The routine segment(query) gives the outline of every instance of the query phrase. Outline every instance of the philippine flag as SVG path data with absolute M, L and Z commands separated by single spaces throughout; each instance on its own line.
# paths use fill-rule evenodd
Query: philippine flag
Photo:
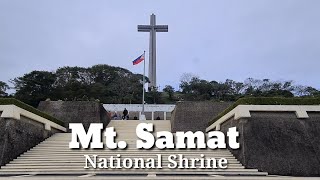
M 145 58 L 143 53 L 142 55 L 137 58 L 133 61 L 133 65 L 136 65 L 143 61 Z

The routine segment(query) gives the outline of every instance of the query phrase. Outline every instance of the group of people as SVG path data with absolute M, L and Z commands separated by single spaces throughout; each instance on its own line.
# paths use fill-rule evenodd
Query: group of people
M 108 111 L 108 116 L 113 120 L 129 120 L 129 113 L 127 109 L 125 108 L 124 108 L 122 116 L 116 112 L 112 115 L 110 111 Z M 138 117 L 136 116 L 134 116 L 133 120 L 138 120 Z M 160 118 L 161 117 L 157 116 L 156 120 L 160 120 Z
M 118 112 L 115 112 L 112 116 L 110 110 L 108 113 L 111 119 L 114 120 L 129 120 L 129 114 L 127 109 L 125 107 L 122 114 L 122 115 L 116 113 Z M 138 119 L 135 115 L 134 120 L 138 120 Z

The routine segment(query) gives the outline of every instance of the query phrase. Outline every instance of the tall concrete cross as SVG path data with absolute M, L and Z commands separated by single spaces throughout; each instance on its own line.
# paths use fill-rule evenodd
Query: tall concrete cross
M 150 36 L 149 55 L 149 72 L 148 76 L 150 81 L 149 86 L 150 89 L 155 88 L 157 87 L 156 80 L 156 32 L 168 32 L 168 25 L 156 25 L 156 16 L 153 14 L 152 13 L 150 20 L 150 25 L 138 25 L 138 32 L 150 32 Z

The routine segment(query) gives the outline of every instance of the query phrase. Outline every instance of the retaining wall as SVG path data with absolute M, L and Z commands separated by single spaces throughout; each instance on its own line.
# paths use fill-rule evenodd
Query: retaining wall
M 50 130 L 45 130 L 44 124 L 42 124 L 26 117 L 22 116 L 18 120 L 11 118 L 0 118 L 0 166 L 2 166 L 9 162 L 31 148 L 35 146 L 53 134 L 57 132 L 63 132 L 53 128 Z
M 202 131 L 204 132 L 208 125 L 208 122 L 217 115 L 232 104 L 232 102 L 221 102 L 203 101 L 201 102 L 187 101 L 185 102 L 178 102 L 172 114 L 171 121 L 171 128 L 172 132 L 181 131 Z
M 298 119 L 295 112 L 250 112 L 251 117 L 247 118 L 241 118 L 237 120 L 232 117 L 220 125 L 221 131 L 226 133 L 228 128 L 232 127 L 236 127 L 240 134 L 239 140 L 240 144 L 240 149 L 236 150 L 231 150 L 237 159 L 247 168 L 255 168 L 271 174 L 290 176 L 320 176 L 320 112 L 308 112 L 309 119 Z
M 84 127 L 87 131 L 91 123 L 103 123 L 105 128 L 107 126 L 110 121 L 110 117 L 108 117 L 107 112 L 99 102 L 89 101 L 43 101 L 39 103 L 38 109 L 51 115 L 52 116 L 57 118 L 64 122 L 66 127 L 68 128 L 68 124 L 71 123 L 83 123 Z M 69 128 L 68 131 L 70 132 Z

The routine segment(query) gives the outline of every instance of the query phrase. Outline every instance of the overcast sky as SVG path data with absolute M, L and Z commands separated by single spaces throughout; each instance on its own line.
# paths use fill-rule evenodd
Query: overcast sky
M 144 65 L 133 66 L 131 62 L 149 47 L 149 33 L 137 32 L 137 24 L 149 24 L 150 13 L 156 13 L 157 24 L 169 24 L 169 33 L 157 33 L 157 71 L 158 83 L 161 89 L 167 84 L 178 87 L 180 77 L 184 73 L 193 73 L 204 79 L 222 81 L 228 78 L 238 81 L 242 81 L 249 77 L 258 78 L 268 78 L 274 80 L 294 80 L 297 84 L 308 85 L 320 89 L 320 0 L 235 0 L 231 1 L 225 0 L 217 1 L 183 0 L 179 1 L 167 0 L 156 1 L 152 0 L 116 0 L 112 1 L 100 0 L 45 0 L 0 0 L 0 80 L 6 82 L 10 79 L 20 76 L 33 70 L 44 70 L 53 71 L 62 66 L 78 66 L 87 67 L 97 64 L 106 64 L 123 67 L 137 73 L 142 73 Z

